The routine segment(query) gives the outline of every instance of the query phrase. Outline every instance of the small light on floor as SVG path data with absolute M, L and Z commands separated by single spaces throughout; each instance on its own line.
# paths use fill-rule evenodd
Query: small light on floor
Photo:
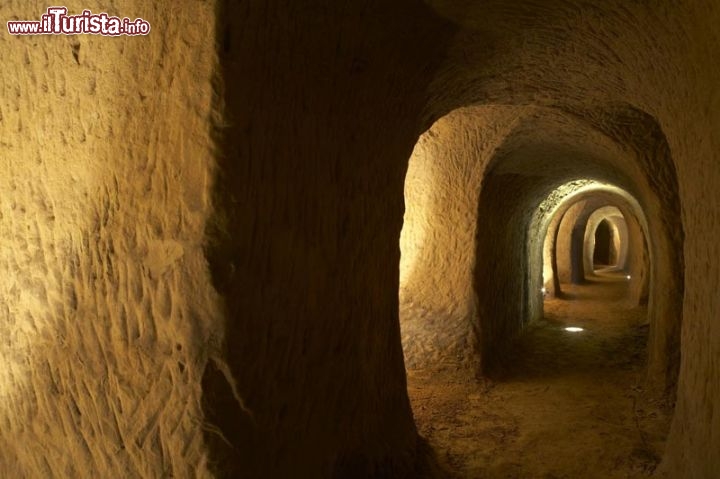
M 547 293 L 547 289 L 544 287 L 542 287 L 541 290 L 541 292 L 543 295 Z
M 584 331 L 584 328 L 578 327 L 567 327 L 566 326 L 565 331 L 572 332 L 580 332 Z
M 628 280 L 632 279 L 631 278 L 631 275 L 627 275 L 626 278 Z

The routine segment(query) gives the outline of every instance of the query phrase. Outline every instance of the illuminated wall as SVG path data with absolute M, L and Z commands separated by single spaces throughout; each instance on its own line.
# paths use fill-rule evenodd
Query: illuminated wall
M 2 102 L 0 106 L 0 138 L 2 170 L 0 182 L 0 477 L 185 477 L 206 475 L 199 382 L 209 353 L 207 342 L 215 323 L 215 310 L 203 253 L 203 234 L 212 169 L 209 117 L 211 113 L 213 50 L 204 33 L 214 25 L 212 6 L 198 2 L 180 8 L 167 2 L 124 1 L 112 12 L 149 19 L 154 29 L 149 37 L 103 38 L 89 35 L 18 37 L 0 34 Z M 47 3 L 11 1 L 0 4 L 0 18 L 35 19 L 46 10 Z M 67 6 L 78 14 L 84 7 L 103 12 L 100 3 L 71 1 Z

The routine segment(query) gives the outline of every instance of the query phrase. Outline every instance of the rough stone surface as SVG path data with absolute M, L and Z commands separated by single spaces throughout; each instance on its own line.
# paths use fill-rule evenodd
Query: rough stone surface
M 182 8 L 173 4 L 129 1 L 105 11 L 150 20 L 153 34 L 145 38 L 76 36 L 13 37 L 4 32 L 0 36 L 3 66 L 0 75 L 0 163 L 0 365 L 0 477 L 207 477 L 200 381 L 209 354 L 210 336 L 219 330 L 203 247 L 203 233 L 209 210 L 212 157 L 209 121 L 212 103 L 213 48 L 204 31 L 213 27 L 214 13 L 209 3 L 192 2 Z M 48 6 L 45 2 L 7 1 L 0 5 L 1 19 L 38 19 Z M 67 5 L 71 11 L 103 11 L 98 3 L 70 1 Z
M 424 95 L 437 64 L 445 27 L 430 11 L 409 2 L 338 3 L 228 2 L 220 13 L 222 121 L 217 130 L 220 151 L 218 181 L 213 195 L 215 210 L 208 228 L 208 254 L 213 284 L 224 301 L 226 362 L 246 411 L 234 399 L 233 383 L 210 368 L 203 381 L 209 420 L 219 426 L 223 436 L 208 435 L 216 474 L 231 477 L 414 477 L 418 441 L 408 400 L 398 321 L 399 241 L 403 211 L 403 183 L 409 157 L 420 130 Z
M 194 476 L 303 477 L 417 477 L 421 451 L 407 396 L 399 320 L 399 289 L 404 335 L 415 308 L 447 321 L 452 354 L 476 370 L 478 357 L 499 357 L 503 342 L 539 311 L 544 230 L 528 228 L 538 205 L 559 185 L 582 178 L 615 184 L 635 197 L 645 213 L 650 261 L 648 374 L 662 392 L 678 397 L 660 476 L 712 479 L 720 468 L 720 321 L 720 241 L 720 94 L 720 8 L 714 1 L 650 2 L 567 0 L 484 1 L 442 0 L 266 2 L 182 1 L 72 2 L 67 7 L 147 18 L 154 29 L 147 38 L 1 36 L 0 121 L 3 173 L 0 182 L 0 362 L 0 475 L 11 477 L 99 477 L 121 471 L 130 477 Z M 11 0 L 0 5 L 3 19 L 36 19 L 48 4 Z M 402 237 L 404 191 L 407 203 Z

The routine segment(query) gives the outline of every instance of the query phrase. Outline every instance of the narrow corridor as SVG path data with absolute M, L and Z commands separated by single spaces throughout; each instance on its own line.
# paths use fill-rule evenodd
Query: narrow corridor
M 413 410 L 420 433 L 435 451 L 438 463 L 449 472 L 463 478 L 616 478 L 645 477 L 653 471 L 661 456 L 669 422 L 668 405 L 650 401 L 642 389 L 647 334 L 646 309 L 632 306 L 626 299 L 627 281 L 622 273 L 601 272 L 585 285 L 564 285 L 566 299 L 546 299 L 545 318 L 528 326 L 509 351 L 501 371 L 483 385 L 468 379 L 466 375 L 448 373 L 447 367 L 441 372 L 434 368 L 408 369 L 408 387 Z M 433 350 L 432 338 L 426 338 L 425 350 Z M 573 332 L 565 328 L 583 328 Z

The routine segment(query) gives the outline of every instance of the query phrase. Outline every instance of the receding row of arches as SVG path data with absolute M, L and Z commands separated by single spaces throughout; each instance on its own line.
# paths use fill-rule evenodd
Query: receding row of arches
M 674 169 L 664 137 L 652 118 L 633 108 L 615 106 L 586 116 L 599 121 L 580 121 L 577 116 L 556 109 L 514 106 L 459 108 L 438 121 L 419 139 L 409 163 L 405 187 L 406 211 L 401 239 L 400 296 L 401 326 L 406 363 L 411 368 L 432 367 L 445 362 L 461 364 L 477 376 L 484 375 L 509 355 L 512 341 L 527 324 L 542 317 L 544 295 L 563 297 L 563 284 L 581 283 L 601 266 L 627 272 L 630 301 L 647 306 L 649 326 L 647 382 L 657 393 L 672 396 L 677 379 L 683 283 L 682 231 Z M 439 343 L 444 354 L 424 358 L 422 341 Z M 667 184 L 657 184 L 656 177 L 670 178 Z
M 410 159 L 405 185 L 405 217 L 400 242 L 400 320 L 405 362 L 412 386 L 417 371 L 448 371 L 468 378 L 497 380 L 518 364 L 519 342 L 525 331 L 545 321 L 545 300 L 570 301 L 577 299 L 577 286 L 616 282 L 622 304 L 642 314 L 643 331 L 634 337 L 644 343 L 642 388 L 650 396 L 673 404 L 678 372 L 683 285 L 682 228 L 674 169 L 664 138 L 653 118 L 630 107 L 614 107 L 585 116 L 599 121 L 587 121 L 560 109 L 497 105 L 457 109 L 436 122 L 419 140 Z
M 637 200 L 626 192 L 608 185 L 594 185 L 567 200 L 558 210 L 550 221 L 544 241 L 543 258 L 543 291 L 555 297 L 563 297 L 562 283 L 580 284 L 599 270 L 625 272 L 630 283 L 630 296 L 635 304 L 647 304 L 648 300 L 650 261 L 647 244 L 647 221 Z

